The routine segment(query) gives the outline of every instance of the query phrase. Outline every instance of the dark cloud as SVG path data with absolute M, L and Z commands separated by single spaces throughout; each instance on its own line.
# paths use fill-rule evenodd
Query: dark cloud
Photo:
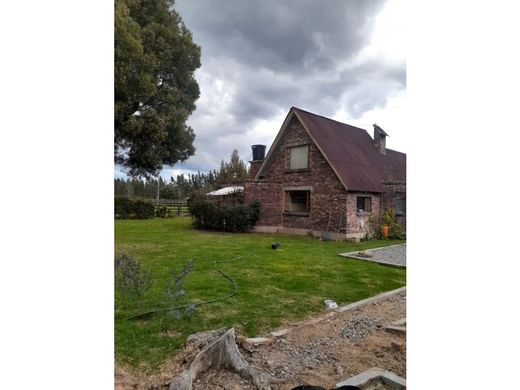
M 384 0 L 321 0 L 221 0 L 177 0 L 175 6 L 202 49 L 202 67 L 197 75 L 202 95 L 190 120 L 196 134 L 197 155 L 188 160 L 187 167 L 204 170 L 216 168 L 221 158 L 227 158 L 235 147 L 245 159 L 249 154 L 249 145 L 260 142 L 271 143 L 281 123 L 277 123 L 269 136 L 250 133 L 256 124 L 276 118 L 282 120 L 292 105 L 330 117 L 342 109 L 356 119 L 373 108 L 384 107 L 390 93 L 404 89 L 406 84 L 405 64 L 387 63 L 377 56 L 359 60 L 360 51 L 369 43 L 377 14 L 383 9 Z
M 230 57 L 239 59 L 242 64 L 251 66 L 299 73 L 310 69 L 332 69 L 336 62 L 352 58 L 368 40 L 372 20 L 385 2 L 381 0 L 361 1 L 329 0 L 325 1 L 307 0 L 228 0 L 216 2 L 212 0 L 179 0 L 176 7 L 202 47 L 203 57 Z

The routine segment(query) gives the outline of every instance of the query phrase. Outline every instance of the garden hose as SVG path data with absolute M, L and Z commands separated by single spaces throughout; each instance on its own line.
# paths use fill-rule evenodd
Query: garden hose
M 215 269 L 233 284 L 233 291 L 230 293 L 222 297 L 207 300 L 197 303 L 190 303 L 174 307 L 168 308 L 159 309 L 155 309 L 129 317 L 126 320 L 138 319 L 147 317 L 151 315 L 167 311 L 170 311 L 182 309 L 190 307 L 196 307 L 202 305 L 216 302 L 231 298 L 236 294 L 238 290 L 238 286 L 235 280 L 229 275 L 219 269 Z M 236 261 L 242 259 L 243 255 L 239 257 L 228 261 L 229 262 Z M 215 259 L 212 264 L 215 265 L 218 263 Z M 224 263 L 227 261 L 223 261 L 219 263 Z

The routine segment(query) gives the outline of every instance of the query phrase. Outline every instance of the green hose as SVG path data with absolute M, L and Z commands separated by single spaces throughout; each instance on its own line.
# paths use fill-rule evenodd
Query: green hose
M 200 302 L 195 304 L 193 303 L 186 304 L 170 308 L 157 309 L 153 309 L 127 318 L 126 320 L 129 320 L 143 318 L 162 312 L 171 311 L 191 307 L 196 307 L 201 305 L 206 304 L 212 303 L 224 300 L 232 297 L 236 294 L 238 290 L 238 286 L 235 280 L 230 276 L 220 269 L 215 269 L 232 283 L 234 288 L 232 292 L 222 297 L 212 299 Z M 235 261 L 244 257 L 243 256 L 230 260 L 229 262 Z M 217 261 L 213 260 L 213 264 L 216 265 Z

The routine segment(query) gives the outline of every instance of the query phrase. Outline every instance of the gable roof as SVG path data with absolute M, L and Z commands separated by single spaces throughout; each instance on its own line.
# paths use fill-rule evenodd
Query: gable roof
M 406 154 L 392 150 L 386 148 L 386 154 L 381 154 L 376 147 L 374 142 L 366 130 L 362 129 L 296 108 L 292 106 L 264 162 L 258 172 L 256 178 L 258 178 L 285 130 L 293 114 L 298 118 L 347 190 L 352 191 L 385 192 L 384 182 L 393 181 L 406 181 Z

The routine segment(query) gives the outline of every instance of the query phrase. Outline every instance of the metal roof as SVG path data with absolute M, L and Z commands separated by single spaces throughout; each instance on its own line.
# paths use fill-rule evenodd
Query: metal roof
M 241 186 L 228 186 L 230 187 L 225 187 L 218 190 L 207 193 L 206 195 L 213 196 L 223 196 L 228 195 L 239 192 L 243 192 L 245 187 Z
M 386 154 L 380 153 L 373 140 L 366 130 L 362 129 L 321 116 L 293 107 L 289 113 L 294 112 L 343 183 L 348 191 L 381 192 L 386 191 L 383 182 L 394 181 L 406 181 L 406 154 L 392 150 L 386 148 Z

